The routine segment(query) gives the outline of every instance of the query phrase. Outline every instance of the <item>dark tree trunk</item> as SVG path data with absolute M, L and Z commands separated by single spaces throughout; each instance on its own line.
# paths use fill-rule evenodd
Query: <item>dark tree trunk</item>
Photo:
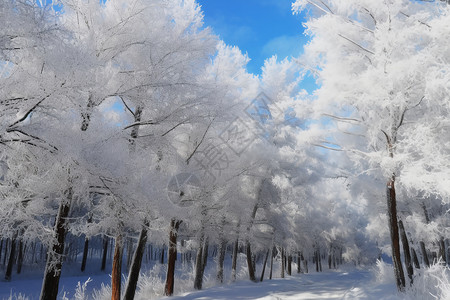
M 123 300 L 133 300 L 135 295 L 138 280 L 143 256 L 147 240 L 147 229 L 149 225 L 149 221 L 145 220 L 139 236 L 138 244 L 134 253 L 130 269 L 127 282 L 124 296 Z
M 127 272 L 129 272 L 132 261 L 133 255 L 133 240 L 130 236 L 127 240 L 127 249 L 126 254 L 127 252 L 127 258 L 126 262 Z
M 24 252 L 24 247 L 22 239 L 20 239 L 19 242 L 18 258 L 17 261 L 17 274 L 20 274 L 22 269 L 23 264 Z
M 297 273 L 301 273 L 302 272 L 301 265 L 301 253 L 299 252 L 297 256 Z
M 232 271 L 231 278 L 233 282 L 236 280 L 236 277 L 237 261 L 239 242 L 237 237 L 233 247 L 232 260 Z
M 81 268 L 81 272 L 84 272 L 85 270 L 87 260 L 89 245 L 89 239 L 87 238 L 85 238 L 85 242 L 84 245 L 82 261 Z
M 7 256 L 8 252 L 9 243 L 9 239 L 7 239 L 5 245 L 4 255 L 3 260 L 3 265 L 2 263 L 3 267 L 6 263 Z
M 428 268 L 430 267 L 430 262 L 429 262 L 427 250 L 426 251 L 425 245 L 423 241 L 419 241 L 421 242 L 419 243 L 421 248 L 422 255 L 425 266 Z
M 410 251 L 409 244 L 404 227 L 402 220 L 398 221 L 399 226 L 400 234 L 402 242 L 405 259 L 405 263 L 408 276 L 410 280 L 410 283 L 412 286 L 413 282 L 413 268 L 411 256 Z
M 194 285 L 194 289 L 199 290 L 203 289 L 202 288 L 203 278 L 203 251 L 204 246 L 203 244 L 204 238 L 203 234 L 200 239 L 200 243 L 198 248 L 197 250 L 196 259 L 195 272 Z
M 268 249 L 264 260 L 263 268 L 261 273 L 260 282 L 262 282 L 264 278 L 265 271 L 268 258 L 270 252 Z
M 162 245 L 160 257 L 160 264 L 164 264 L 165 248 L 165 247 L 166 246 Z
M 169 240 L 168 259 L 168 266 L 165 286 L 165 290 L 164 294 L 167 296 L 173 295 L 174 289 L 174 280 L 175 266 L 177 254 L 177 235 L 179 227 L 181 223 L 180 221 L 176 221 L 172 218 L 170 226 Z
M 12 237 L 10 249 L 8 262 L 5 274 L 5 279 L 6 281 L 10 281 L 11 279 L 13 267 L 15 259 L 16 247 L 16 242 L 17 232 L 14 237 L 13 239 Z
M 440 262 L 442 265 L 446 265 L 446 255 L 445 242 L 442 236 L 441 239 L 439 241 L 439 254 Z
M 414 264 L 415 268 L 420 269 L 420 266 L 418 258 L 416 252 L 414 248 L 411 248 L 412 259 L 413 259 Z
M 208 255 L 209 247 L 209 241 L 207 236 L 205 239 L 203 252 L 202 263 L 202 274 L 204 274 L 204 271 L 207 264 Z
M 107 253 L 108 245 L 109 241 L 107 236 L 104 236 L 103 245 L 102 261 L 101 266 L 101 271 L 104 271 L 106 266 Z
M 315 250 L 314 257 L 314 261 L 316 265 L 316 272 L 319 272 L 319 251 L 317 250 Z
M 289 255 L 287 257 L 287 273 L 290 277 L 292 274 L 292 257 L 293 256 Z
M 281 248 L 281 278 L 285 278 L 285 253 L 283 248 Z
M 66 193 L 66 197 L 65 201 L 61 201 L 55 223 L 54 230 L 54 234 L 56 241 L 48 252 L 47 255 L 47 261 L 44 276 L 40 297 L 40 300 L 56 300 L 57 298 L 60 277 L 61 273 L 63 258 L 65 238 L 67 230 L 67 218 L 69 214 L 72 197 L 72 189 L 70 188 Z
M 217 277 L 217 282 L 222 283 L 223 283 L 223 279 L 224 271 L 223 266 L 224 268 L 224 262 L 226 250 L 226 240 L 223 238 L 221 238 L 219 244 L 218 253 L 217 270 L 217 274 L 216 279 Z
M 395 178 L 393 175 L 392 178 L 388 181 L 387 186 L 387 201 L 389 224 L 390 234 L 391 238 L 392 256 L 393 261 L 394 273 L 396 281 L 397 289 L 402 292 L 405 290 L 405 278 L 401 261 L 400 248 L 400 244 L 398 224 L 397 217 L 397 208 L 395 186 Z
M 305 273 L 308 273 L 309 272 L 308 267 L 308 262 L 305 258 L 304 263 L 304 265 Z
M 115 237 L 115 243 L 113 261 L 111 276 L 111 283 L 112 295 L 111 300 L 120 300 L 121 292 L 121 279 L 122 273 L 121 271 L 122 267 L 123 245 L 123 237 L 121 232 Z
M 270 263 L 270 267 L 269 280 L 272 280 L 273 272 L 273 262 L 274 256 L 276 252 L 276 249 L 273 245 L 272 247 L 270 256 L 271 258 Z
M 246 244 L 246 258 L 248 267 L 249 275 L 249 279 L 254 282 L 256 282 L 255 270 L 254 265 L 252 259 L 251 245 L 249 241 L 247 241 Z

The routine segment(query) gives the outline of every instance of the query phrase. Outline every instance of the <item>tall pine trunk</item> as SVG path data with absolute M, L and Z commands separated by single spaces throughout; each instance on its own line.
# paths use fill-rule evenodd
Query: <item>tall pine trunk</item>
M 172 219 L 170 225 L 169 241 L 168 258 L 168 266 L 164 293 L 167 297 L 173 295 L 174 289 L 174 280 L 175 266 L 177 255 L 177 236 L 179 227 L 182 222 Z
M 393 175 L 389 180 L 387 184 L 387 201 L 389 224 L 390 232 L 394 273 L 398 290 L 403 292 L 405 289 L 405 278 L 401 261 L 399 231 L 398 227 L 397 214 L 396 192 L 395 189 L 395 176 Z
M 47 261 L 44 276 L 40 297 L 40 300 L 56 300 L 57 298 L 60 277 L 63 259 L 65 238 L 67 230 L 67 218 L 69 214 L 71 201 L 72 201 L 72 188 L 70 188 L 65 192 L 66 199 L 62 199 L 60 203 L 58 213 L 56 218 L 53 235 L 54 234 L 55 241 L 53 245 L 49 250 L 47 254 Z
M 122 264 L 123 248 L 123 239 L 122 232 L 119 232 L 115 239 L 115 243 L 113 261 L 111 276 L 111 283 L 112 295 L 111 300 L 120 300 L 121 292 L 121 278 L 122 274 L 121 273 Z

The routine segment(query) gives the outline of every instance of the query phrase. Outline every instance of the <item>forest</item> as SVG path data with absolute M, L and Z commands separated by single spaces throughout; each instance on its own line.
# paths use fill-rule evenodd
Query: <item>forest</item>
M 250 57 L 236 46 L 227 45 L 204 22 L 204 13 L 196 0 L 0 0 L 0 279 L 0 296 L 12 299 L 68 300 L 59 282 L 65 277 L 107 275 L 98 290 L 86 292 L 91 279 L 79 284 L 73 299 L 153 299 L 240 281 L 254 283 L 272 279 L 352 268 L 360 270 L 383 269 L 397 296 L 407 299 L 450 299 L 450 2 L 437 0 L 297 0 L 292 3 L 292 14 L 306 14 L 305 31 L 309 39 L 299 57 L 267 57 L 260 76 L 246 71 Z M 40 294 L 25 295 L 27 288 L 11 291 L 7 284 L 38 278 Z M 317 88 L 308 93 L 302 84 L 306 78 L 314 78 Z

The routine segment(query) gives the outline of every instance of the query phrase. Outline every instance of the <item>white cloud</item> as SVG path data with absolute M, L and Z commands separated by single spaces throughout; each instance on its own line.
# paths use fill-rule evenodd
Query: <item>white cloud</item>
M 301 36 L 289 36 L 283 35 L 272 39 L 265 44 L 261 50 L 261 54 L 265 57 L 270 57 L 274 55 L 277 55 L 279 59 L 283 59 L 289 56 L 297 56 L 302 53 L 303 49 L 303 45 L 304 43 Z

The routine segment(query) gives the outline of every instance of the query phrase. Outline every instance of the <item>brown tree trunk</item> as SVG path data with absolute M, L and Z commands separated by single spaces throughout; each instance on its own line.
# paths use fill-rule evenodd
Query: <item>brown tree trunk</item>
M 69 214 L 72 197 L 72 188 L 70 188 L 65 193 L 66 199 L 62 200 L 60 203 L 58 214 L 56 218 L 54 229 L 54 236 L 56 241 L 47 253 L 47 261 L 44 276 L 40 297 L 40 300 L 56 300 L 57 298 L 60 277 L 61 273 L 64 249 L 65 237 L 67 230 L 67 218 Z
M 400 234 L 402 242 L 405 259 L 405 263 L 408 276 L 410 280 L 410 283 L 412 286 L 413 282 L 413 268 L 411 256 L 410 251 L 409 244 L 404 227 L 402 220 L 398 221 L 399 226 Z
M 168 258 L 168 266 L 165 286 L 165 290 L 164 294 L 167 296 L 173 295 L 174 289 L 174 280 L 175 266 L 177 254 L 177 235 L 180 223 L 182 222 L 172 219 L 170 225 L 169 241 Z
M 112 295 L 111 300 L 120 300 L 121 292 L 121 278 L 122 274 L 121 270 L 122 266 L 123 246 L 123 237 L 121 232 L 119 232 L 115 239 L 115 243 L 113 261 L 111 277 L 111 283 Z
M 401 261 L 400 248 L 400 244 L 398 224 L 397 217 L 397 208 L 395 186 L 395 179 L 394 174 L 387 184 L 387 203 L 388 211 L 389 225 L 391 240 L 392 253 L 394 273 L 398 290 L 402 292 L 405 290 L 405 278 Z

